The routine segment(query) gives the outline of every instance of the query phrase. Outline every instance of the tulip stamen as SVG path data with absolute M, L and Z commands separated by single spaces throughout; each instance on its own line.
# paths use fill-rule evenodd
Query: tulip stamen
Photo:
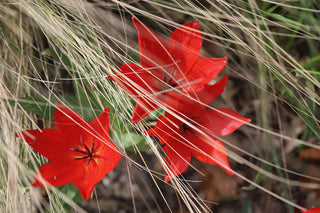
M 192 133 L 196 138 L 197 136 L 197 135 L 195 131 L 193 130 L 192 130 L 191 126 L 187 125 L 189 124 L 183 123 L 180 127 L 182 134 L 184 134 L 188 139 L 188 131 Z M 194 116 L 196 117 L 192 117 L 187 120 L 190 123 L 194 126 L 197 126 L 202 124 L 202 122 L 199 123 L 194 121 L 194 119 L 199 119 L 201 118 Z
M 91 146 L 89 150 L 88 146 L 84 143 L 82 136 L 80 136 L 80 140 L 84 148 L 84 150 L 82 150 L 75 148 L 70 148 L 70 150 L 77 152 L 78 152 L 84 155 L 84 156 L 72 158 L 75 160 L 80 160 L 87 159 L 88 157 L 88 162 L 87 160 L 86 165 L 88 165 L 93 157 L 94 157 L 95 153 L 94 152 L 94 140 L 92 140 Z

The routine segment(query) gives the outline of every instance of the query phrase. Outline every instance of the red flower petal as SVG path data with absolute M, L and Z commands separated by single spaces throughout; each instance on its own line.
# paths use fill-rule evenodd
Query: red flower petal
M 229 175 L 233 175 L 233 171 L 232 171 L 228 162 L 228 161 L 225 148 L 223 144 L 217 139 L 211 138 L 208 142 L 208 138 L 204 138 L 204 136 L 201 136 L 202 139 L 199 139 L 194 142 L 198 149 L 193 149 L 192 154 L 198 159 L 203 162 L 215 165 L 217 165 L 225 170 Z
M 96 136 L 97 136 L 100 138 L 107 139 L 108 141 L 109 137 L 109 109 L 107 106 L 102 113 L 96 118 L 89 123 L 89 124 L 95 132 Z
M 188 143 L 181 134 L 180 125 L 183 123 L 170 114 L 166 114 L 166 116 L 159 116 L 158 122 L 156 126 L 145 132 L 150 136 L 155 136 L 159 138 L 161 144 L 165 144 L 162 150 L 166 152 L 165 162 L 167 167 L 166 169 L 165 182 L 167 182 L 174 177 L 180 174 L 186 170 L 190 162 L 191 158 L 191 151 L 190 147 Z
M 65 138 L 61 136 L 61 132 L 59 130 L 53 129 L 45 129 L 39 130 L 35 129 L 37 130 L 29 130 L 23 131 L 16 135 L 22 138 L 39 153 L 49 159 L 59 158 L 69 156 L 72 152 L 69 148 L 73 145 L 71 141 L 65 140 Z
M 238 128 L 245 123 L 252 121 L 242 116 L 238 113 L 232 110 L 224 108 L 217 108 L 215 109 L 210 109 L 206 110 L 206 113 L 199 114 L 199 116 L 203 126 L 211 131 L 213 135 L 220 136 L 226 135 L 230 134 Z
M 166 65 L 171 64 L 172 64 L 172 59 L 171 61 L 167 50 L 166 49 L 166 45 L 164 41 L 161 37 L 156 34 L 149 28 L 140 21 L 134 17 L 133 16 L 132 20 L 135 27 L 138 32 L 138 38 L 140 55 L 140 59 L 142 67 L 147 68 L 158 68 L 163 69 Z
M 169 113 L 167 117 L 165 117 L 162 115 L 159 116 L 157 124 L 152 128 L 144 132 L 145 134 L 151 136 L 160 138 L 159 139 L 161 144 L 165 144 L 165 142 L 169 140 L 174 133 L 174 131 L 169 121 L 174 121 L 170 118 L 175 118 L 171 115 Z
M 185 74 L 187 75 L 188 82 L 193 85 L 192 87 L 196 88 L 197 83 L 198 84 L 206 84 L 210 82 L 213 79 L 224 69 L 227 63 L 227 59 L 226 57 L 220 58 L 214 58 L 198 57 L 195 63 L 189 73 Z
M 320 213 L 320 207 L 316 207 L 318 208 L 307 209 L 302 211 L 302 213 Z
M 137 98 L 142 94 L 146 93 L 147 92 L 151 93 L 151 94 L 159 90 L 159 84 L 163 82 L 161 81 L 162 77 L 156 76 L 160 74 L 152 71 L 152 70 L 147 71 L 147 70 L 133 63 L 129 63 L 121 66 L 118 71 L 120 73 L 114 73 L 113 75 L 109 75 L 109 79 L 116 81 L 119 86 L 126 91 L 129 95 L 134 96 Z
M 33 186 L 58 186 L 75 182 L 77 180 L 82 177 L 85 173 L 85 170 L 81 167 L 71 158 L 61 158 L 59 159 L 55 159 L 41 166 L 35 176 L 35 179 L 32 185 Z M 46 181 L 45 182 L 41 182 L 42 178 Z
M 168 97 L 168 105 L 179 111 L 181 113 L 190 113 L 191 110 L 196 115 L 196 111 L 201 111 L 205 109 L 223 92 L 228 79 L 228 76 L 224 76 L 223 78 L 213 85 L 202 85 L 201 90 L 199 87 L 197 91 L 195 91 L 192 89 L 188 90 L 188 92 L 186 95 L 185 93 L 169 92 Z
M 167 151 L 165 159 L 166 164 L 169 170 L 169 171 L 166 172 L 165 180 L 163 181 L 167 182 L 174 177 L 180 174 L 185 171 L 190 163 L 191 158 L 191 154 L 189 149 L 187 149 L 183 146 L 180 146 L 180 143 L 170 142 L 170 145 L 166 145 L 164 151 Z M 174 145 L 171 147 L 169 146 Z
M 196 61 L 200 52 L 202 41 L 201 29 L 198 25 L 198 21 L 194 21 L 189 23 L 182 25 L 175 30 L 174 30 L 169 39 L 167 44 L 167 48 L 169 52 L 174 59 L 174 60 L 178 65 L 183 74 L 187 74 Z
M 146 98 L 148 97 L 142 97 L 140 98 L 139 98 L 135 106 L 131 121 L 132 123 L 136 123 L 148 115 L 152 112 L 160 107 L 159 104 L 156 103 L 156 100 L 152 100 Z
M 228 76 L 225 76 L 216 83 L 212 85 L 205 85 L 204 84 L 203 89 L 197 91 L 195 95 L 196 98 L 200 101 L 203 106 L 207 106 L 209 105 L 223 92 L 228 79 Z
M 163 149 L 167 154 L 165 160 L 167 165 L 172 173 L 167 171 L 166 174 L 165 181 L 169 180 L 173 177 L 183 172 L 188 166 L 190 160 L 191 152 L 199 160 L 210 164 L 217 165 L 225 170 L 228 174 L 232 175 L 233 173 L 229 165 L 224 145 L 217 139 L 210 135 L 203 135 L 212 130 L 211 134 L 221 131 L 225 131 L 222 127 L 225 125 L 228 130 L 233 131 L 245 122 L 250 121 L 231 110 L 225 109 L 218 109 L 218 110 L 227 112 L 237 116 L 238 119 L 243 119 L 239 123 L 216 114 L 213 109 L 199 111 L 189 107 L 189 118 L 186 123 L 184 123 L 174 116 L 166 112 L 164 116 L 160 116 L 157 125 L 151 129 L 147 130 L 145 133 L 151 136 L 155 136 L 159 138 L 161 144 L 165 145 Z
M 228 162 L 225 148 L 223 144 L 217 139 L 210 136 L 206 136 L 186 124 L 184 124 L 173 116 L 167 113 L 167 121 L 163 120 L 163 124 L 158 126 L 157 123 L 158 133 L 160 138 L 164 136 L 163 140 L 165 140 L 161 142 L 167 145 L 162 149 L 165 151 L 170 150 L 170 146 L 173 147 L 178 154 L 186 152 L 184 153 L 194 154 L 195 157 L 201 161 L 215 165 L 217 165 L 225 170 L 228 174 L 232 175 L 233 173 L 230 167 Z M 204 133 L 208 132 L 203 126 L 203 121 L 200 116 L 193 115 L 193 119 L 188 121 L 197 128 Z M 179 129 L 175 128 L 174 125 L 170 124 L 169 121 L 174 123 Z M 180 126 L 186 125 L 184 129 Z M 203 111 L 204 115 L 207 111 Z M 171 128 L 174 130 L 167 130 Z M 163 135 L 167 134 L 168 136 Z M 158 131 L 162 131 L 162 133 Z
M 112 143 L 109 144 L 104 146 L 102 150 L 97 153 L 98 156 L 93 159 L 89 164 L 87 167 L 87 171 L 85 175 L 80 179 L 73 184 L 79 189 L 79 190 L 84 200 L 88 200 L 91 196 L 93 190 L 96 184 L 102 180 L 106 175 L 108 173 L 114 169 L 118 163 L 121 158 L 121 156 L 118 152 L 116 146 Z
M 81 115 L 65 106 L 59 103 L 56 103 L 56 109 L 54 115 L 55 122 L 57 129 L 61 131 L 61 134 L 68 138 L 69 140 L 78 142 L 80 145 L 80 135 L 83 137 L 88 134 L 92 130 L 88 125 Z

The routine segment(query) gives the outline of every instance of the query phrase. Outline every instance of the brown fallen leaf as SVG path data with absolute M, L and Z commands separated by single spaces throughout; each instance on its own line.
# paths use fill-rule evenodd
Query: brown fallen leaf
M 197 168 L 205 175 L 200 177 L 201 181 L 198 187 L 198 192 L 202 195 L 204 199 L 209 201 L 215 203 L 232 200 L 236 198 L 237 194 L 238 185 L 243 183 L 243 180 L 235 176 L 230 176 L 220 168 L 216 166 L 206 165 L 205 166 L 200 164 Z
M 319 149 L 311 148 L 307 148 L 302 150 L 299 152 L 299 158 L 303 160 L 310 161 L 320 161 L 320 151 Z

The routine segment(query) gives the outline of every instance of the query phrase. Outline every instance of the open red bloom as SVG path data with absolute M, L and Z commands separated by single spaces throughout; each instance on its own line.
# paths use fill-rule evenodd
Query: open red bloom
M 226 151 L 224 146 L 215 136 L 222 136 L 230 134 L 246 122 L 250 122 L 251 121 L 232 110 L 223 108 L 207 109 L 203 106 L 210 104 L 214 99 L 220 95 L 224 88 L 227 80 L 227 76 L 215 84 L 213 85 L 205 85 L 204 89 L 195 93 L 201 102 L 194 102 L 186 106 L 189 106 L 184 112 L 185 116 L 181 113 L 181 117 L 166 112 L 164 116 L 160 116 L 157 125 L 146 132 L 148 135 L 158 137 L 161 144 L 165 144 L 163 149 L 166 153 L 165 161 L 166 163 L 167 169 L 165 181 L 168 181 L 172 178 L 182 173 L 188 166 L 190 162 L 192 154 L 201 161 L 220 166 L 229 174 L 233 174 L 227 160 Z
M 133 22 L 138 32 L 138 39 L 139 45 L 141 66 L 133 63 L 123 64 L 115 74 L 108 76 L 113 80 L 130 95 L 138 99 L 132 117 L 132 123 L 136 123 L 151 112 L 159 107 L 160 104 L 167 106 L 174 106 L 173 100 L 170 93 L 184 93 L 183 95 L 191 93 L 200 89 L 218 75 L 221 70 L 226 66 L 227 58 L 216 58 L 198 57 L 202 43 L 202 38 L 198 21 L 191 22 L 183 25 L 174 30 L 166 44 L 162 38 L 157 35 L 149 28 L 137 19 L 133 17 Z
M 42 155 L 51 161 L 41 166 L 35 176 L 32 186 L 57 186 L 72 183 L 78 188 L 84 200 L 89 199 L 96 184 L 109 172 L 116 166 L 121 157 L 115 145 L 109 138 L 109 109 L 107 108 L 95 119 L 88 124 L 79 114 L 56 102 L 56 109 L 54 114 L 55 122 L 57 129 L 27 130 L 16 134 L 25 140 L 31 146 Z
M 307 209 L 302 211 L 302 213 L 320 213 L 320 207 L 316 207 L 318 208 Z

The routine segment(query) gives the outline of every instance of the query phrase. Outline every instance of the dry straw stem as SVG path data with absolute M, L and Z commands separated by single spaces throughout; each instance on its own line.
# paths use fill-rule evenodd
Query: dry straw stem
M 261 199 L 270 195 L 290 205 L 303 210 L 303 202 L 293 202 L 295 198 L 291 191 L 299 192 L 299 187 L 319 188 L 319 180 L 290 165 L 292 149 L 301 145 L 316 149 L 320 148 L 314 136 L 303 140 L 300 136 L 312 120 L 314 131 L 319 131 L 319 118 L 315 113 L 319 106 L 319 78 L 303 66 L 302 58 L 279 42 L 290 38 L 306 43 L 310 42 L 319 47 L 319 29 L 312 21 L 298 26 L 284 19 L 276 19 L 260 8 L 262 2 L 250 1 L 117 1 L 92 1 L 58 0 L 42 1 L 38 0 L 16 1 L 11 0 L 0 3 L 0 141 L 0 212 L 14 212 L 17 208 L 22 212 L 48 211 L 53 212 L 68 211 L 64 209 L 65 202 L 78 212 L 85 211 L 59 190 L 48 186 L 45 190 L 49 200 L 43 199 L 38 188 L 29 188 L 35 170 L 44 160 L 21 141 L 15 138 L 14 133 L 25 129 L 44 128 L 53 128 L 52 123 L 41 119 L 25 110 L 18 101 L 27 96 L 43 97 L 53 107 L 52 97 L 58 98 L 71 92 L 75 93 L 72 82 L 85 91 L 85 99 L 89 100 L 89 106 L 78 106 L 80 114 L 85 113 L 88 107 L 98 115 L 90 100 L 102 96 L 116 110 L 110 116 L 114 140 L 122 141 L 121 135 L 117 130 L 122 129 L 122 134 L 133 130 L 144 131 L 149 123 L 130 124 L 130 118 L 133 108 L 131 99 L 119 88 L 109 81 L 106 76 L 116 71 L 121 64 L 135 62 L 138 54 L 136 32 L 129 18 L 133 15 L 143 20 L 163 37 L 167 39 L 171 31 L 183 23 L 194 20 L 200 20 L 204 42 L 201 54 L 212 57 L 228 56 L 228 67 L 222 73 L 231 76 L 223 97 L 214 104 L 238 109 L 242 114 L 254 120 L 236 134 L 237 144 L 225 137 L 218 138 L 226 145 L 230 158 L 246 168 L 246 173 L 236 171 L 237 176 L 258 188 L 262 191 Z M 163 190 L 162 175 L 148 161 L 150 156 L 167 170 L 160 147 L 149 138 L 145 137 L 152 150 L 146 154 L 136 150 L 136 157 L 122 149 L 119 149 L 125 160 L 126 177 L 131 189 L 133 211 L 139 211 L 139 200 L 134 196 L 141 196 L 145 201 L 143 205 L 147 206 L 148 200 L 143 190 L 135 195 L 135 178 L 132 174 L 137 167 L 141 173 L 149 174 L 151 180 L 148 187 L 149 194 L 153 193 L 156 211 L 162 212 L 160 205 L 172 212 L 176 210 Z M 213 202 L 198 195 L 194 188 L 191 180 L 180 177 L 167 184 L 177 192 L 174 198 L 178 201 L 181 209 L 185 208 L 192 212 L 211 212 L 206 204 Z M 288 2 L 265 1 L 280 10 L 315 17 L 319 10 Z M 264 182 L 254 183 L 254 176 L 258 171 L 265 176 Z M 277 189 L 270 187 L 268 183 L 284 183 L 283 188 Z M 60 57 L 56 59 L 44 50 L 50 48 Z M 260 169 L 264 163 L 273 167 L 274 171 Z M 303 182 L 301 177 L 313 179 L 315 183 Z M 193 165 L 196 174 L 201 178 L 201 172 Z M 96 193 L 98 204 L 104 199 Z M 176 113 L 179 119 L 186 122 L 184 117 Z M 105 108 L 101 101 L 98 110 Z M 298 126 L 292 126 L 292 121 L 296 121 Z M 200 134 L 205 134 L 194 126 Z M 186 145 L 194 146 L 185 140 Z M 15 100 L 14 104 L 7 99 Z M 155 209 L 149 205 L 150 211 Z M 67 56 L 67 61 L 61 56 Z M 166 109 L 174 113 L 173 109 Z M 310 100 L 315 109 L 310 105 Z

